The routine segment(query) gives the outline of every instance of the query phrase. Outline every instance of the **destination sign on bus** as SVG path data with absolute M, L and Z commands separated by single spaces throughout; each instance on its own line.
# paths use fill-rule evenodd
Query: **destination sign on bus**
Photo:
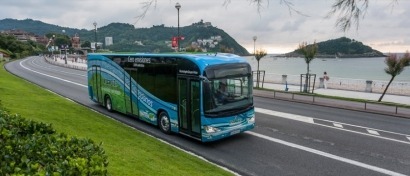
M 128 60 L 128 62 L 141 63 L 151 63 L 151 58 L 139 58 L 129 57 Z

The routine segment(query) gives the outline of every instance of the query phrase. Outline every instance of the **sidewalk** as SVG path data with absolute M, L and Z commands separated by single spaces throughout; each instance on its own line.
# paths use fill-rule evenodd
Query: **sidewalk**
M 369 100 L 376 101 L 380 98 L 381 94 L 377 93 L 360 92 L 356 91 L 351 91 L 332 89 L 325 89 L 321 88 L 319 89 L 315 89 L 314 92 L 315 93 L 323 95 L 336 96 L 349 98 L 353 98 Z M 402 104 L 406 105 L 410 105 L 410 96 L 405 96 L 385 94 L 385 95 L 382 100 L 384 102 L 390 102 Z M 88 64 L 84 63 L 72 62 L 72 58 L 68 58 L 67 63 L 67 67 L 73 68 L 73 66 L 77 68 L 77 69 L 86 70 Z M 264 83 L 264 88 L 283 91 L 285 90 L 285 85 L 281 84 L 274 84 Z M 300 87 L 298 86 L 288 85 L 288 91 L 291 92 L 298 92 L 300 91 Z M 66 65 L 65 64 L 65 60 L 59 58 L 58 57 L 54 63 L 54 64 L 62 66 Z
M 51 64 L 66 67 L 81 70 L 87 70 L 87 66 L 86 61 L 78 60 L 78 62 L 75 62 L 74 58 L 68 58 L 67 60 L 67 64 L 65 64 L 65 60 L 56 56 L 54 57 L 56 58 L 47 58 L 45 57 L 47 62 L 49 62 Z

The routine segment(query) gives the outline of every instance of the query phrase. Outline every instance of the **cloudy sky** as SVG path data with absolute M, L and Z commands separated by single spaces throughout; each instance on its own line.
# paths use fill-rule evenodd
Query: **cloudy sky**
M 202 19 L 223 30 L 233 37 L 236 41 L 252 53 L 254 49 L 253 36 L 257 36 L 256 49 L 264 49 L 271 53 L 283 53 L 293 51 L 302 42 L 312 43 L 316 40 L 318 42 L 338 38 L 343 36 L 357 40 L 382 52 L 403 52 L 410 49 L 410 17 L 410 0 L 397 0 L 396 4 L 394 0 L 371 0 L 365 17 L 361 19 L 359 29 L 354 26 L 346 33 L 339 30 L 335 25 L 337 15 L 331 18 L 325 18 L 335 0 L 287 0 L 294 4 L 293 8 L 303 13 L 303 16 L 291 11 L 279 0 L 264 0 L 259 13 L 257 6 L 249 0 L 230 0 L 230 4 L 224 5 L 225 0 L 157 0 L 157 4 L 152 4 L 145 17 L 138 21 L 136 17 L 144 12 L 143 3 L 149 0 L 78 0 L 62 1 L 40 0 L 1 0 L 0 19 L 8 18 L 19 19 L 33 19 L 60 26 L 90 30 L 94 28 L 92 24 L 95 20 L 99 27 L 115 22 L 127 23 L 132 24 L 137 28 L 163 24 L 167 26 L 177 26 L 177 11 L 174 6 L 178 1 L 181 5 L 180 14 L 180 26 L 188 26 Z

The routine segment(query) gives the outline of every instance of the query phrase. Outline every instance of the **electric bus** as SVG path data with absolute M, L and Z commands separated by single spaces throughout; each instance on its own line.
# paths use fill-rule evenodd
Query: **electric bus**
M 177 133 L 205 142 L 213 141 L 228 137 L 254 128 L 255 118 L 252 90 L 252 72 L 249 63 L 243 58 L 236 55 L 223 53 L 209 54 L 148 54 L 144 53 L 128 54 L 100 53 L 92 53 L 87 55 L 87 69 L 89 98 L 93 101 L 102 105 L 109 111 L 115 111 L 128 115 L 157 126 L 163 133 Z

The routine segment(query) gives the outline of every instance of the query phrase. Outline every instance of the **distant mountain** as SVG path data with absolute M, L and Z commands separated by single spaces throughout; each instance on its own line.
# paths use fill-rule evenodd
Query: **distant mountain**
M 84 29 L 81 30 L 73 28 L 63 27 L 57 25 L 49 24 L 39 21 L 30 19 L 20 20 L 5 18 L 7 19 L 0 20 L 0 31 L 7 30 L 19 29 L 36 34 L 37 35 L 43 36 L 48 33 L 62 33 L 63 30 L 65 30 L 65 33 L 70 36 L 81 31 L 88 31 Z
M 75 28 L 63 27 L 30 19 L 21 20 L 9 19 L 0 20 L 0 31 L 14 29 L 19 29 L 39 35 L 44 35 L 50 33 L 56 33 L 61 34 L 64 29 L 65 34 L 71 36 L 79 34 L 82 43 L 89 42 L 95 42 L 95 37 L 98 42 L 105 43 L 105 37 L 113 37 L 113 45 L 107 46 L 103 47 L 118 52 L 124 51 L 147 52 L 173 52 L 169 45 L 173 36 L 177 36 L 177 27 L 167 27 L 163 25 L 154 26 L 149 28 L 135 28 L 132 24 L 116 23 L 112 23 L 106 26 L 98 27 L 96 36 L 94 30 L 76 29 Z M 184 40 L 180 41 L 180 47 L 188 47 L 194 42 L 198 43 L 202 48 L 206 48 L 208 52 L 220 52 L 221 48 L 226 48 L 232 50 L 234 54 L 243 55 L 249 55 L 249 52 L 224 31 L 207 23 L 202 22 L 202 20 L 189 26 L 180 27 L 180 35 L 184 36 Z
M 342 38 L 328 40 L 326 41 L 317 43 L 318 47 L 317 57 L 321 57 L 332 58 L 336 57 L 343 58 L 347 58 L 368 57 L 383 57 L 385 56 L 382 52 L 375 50 L 368 46 L 363 44 L 363 43 L 355 40 L 344 37 L 340 37 Z M 287 56 L 298 56 L 302 57 L 302 55 L 299 49 L 297 49 L 292 52 L 284 54 Z

